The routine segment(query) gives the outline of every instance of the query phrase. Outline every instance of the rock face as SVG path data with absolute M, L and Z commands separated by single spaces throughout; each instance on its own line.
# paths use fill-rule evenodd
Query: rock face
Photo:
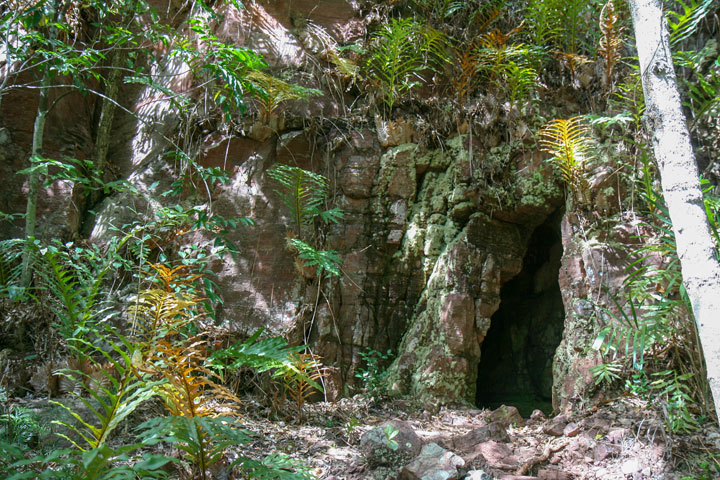
M 309 343 L 325 364 L 335 367 L 334 390 L 348 392 L 366 349 L 396 353 L 388 378 L 391 394 L 411 395 L 428 404 L 476 400 L 479 361 L 491 348 L 484 342 L 501 302 L 501 288 L 524 270 L 536 228 L 561 207 L 563 190 L 527 133 L 529 128 L 481 95 L 477 103 L 484 112 L 474 125 L 474 136 L 454 134 L 440 146 L 431 146 L 417 125 L 403 125 L 408 133 L 381 146 L 371 118 L 343 129 L 313 119 L 343 117 L 347 98 L 342 93 L 285 106 L 275 123 L 259 133 L 248 125 L 230 134 L 204 126 L 193 150 L 200 165 L 219 167 L 230 173 L 231 183 L 195 192 L 183 204 L 209 206 L 218 215 L 252 217 L 257 226 L 234 229 L 227 237 L 241 252 L 212 265 L 223 301 L 216 319 L 238 335 L 248 335 L 263 327 L 296 343 Z M 46 225 L 45 237 L 58 236 L 67 239 L 84 231 L 99 244 L 143 211 L 148 217 L 162 209 L 160 194 L 180 173 L 165 159 L 179 124 L 167 102 L 151 102 L 147 91 L 124 89 L 121 101 L 144 118 L 142 123 L 119 111 L 111 159 L 118 177 L 127 179 L 137 191 L 112 195 L 93 207 L 98 217 L 73 218 L 72 186 L 60 184 L 43 196 Z M 590 390 L 589 370 L 599 359 L 587 352 L 588 340 L 598 329 L 588 303 L 608 281 L 617 286 L 626 257 L 622 253 L 630 241 L 629 230 L 613 230 L 604 243 L 589 247 L 568 217 L 564 217 L 562 240 L 532 274 L 532 291 L 555 288 L 558 268 L 566 323 L 550 377 L 550 362 L 559 334 L 543 343 L 539 370 L 528 370 L 524 360 L 525 378 L 536 375 L 549 385 L 554 378 L 553 395 L 556 407 Z M 310 78 L 308 63 L 327 61 L 317 44 L 319 27 L 338 42 L 351 43 L 365 34 L 364 19 L 354 1 L 251 1 L 243 12 L 224 11 L 226 17 L 215 29 L 220 38 L 253 48 L 264 55 L 271 67 L 291 67 Z M 332 204 L 345 210 L 343 222 L 316 229 L 322 248 L 336 250 L 343 260 L 343 278 L 323 281 L 303 270 L 286 244 L 291 221 L 266 170 L 279 162 L 322 173 L 329 178 Z M 25 93 L 3 99 L 0 136 L 0 168 L 15 171 L 26 166 L 33 112 L 20 111 L 20 105 L 34 105 Z M 95 107 L 78 101 L 73 110 L 69 95 L 49 123 L 49 155 L 72 148 L 78 158 L 90 157 L 93 145 L 82 136 L 62 129 L 70 123 L 88 130 L 77 118 Z M 14 178 L 11 186 L 0 194 L 1 211 L 24 211 L 22 179 Z M 171 256 L 185 243 L 209 244 L 213 239 L 206 231 L 172 239 L 164 250 Z M 179 75 L 171 87 L 181 92 L 192 85 L 188 76 Z M 535 323 L 526 329 L 525 338 L 544 327 Z M 5 235 L 22 235 L 21 223 Z M 170 73 L 179 66 L 168 64 L 162 67 Z M 517 126 L 511 135 L 506 132 L 509 123 Z M 314 79 L 308 87 L 323 87 Z

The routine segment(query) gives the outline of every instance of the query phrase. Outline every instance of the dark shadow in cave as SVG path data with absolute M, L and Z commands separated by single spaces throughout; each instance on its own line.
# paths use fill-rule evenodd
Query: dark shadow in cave
M 482 358 L 478 367 L 476 404 L 482 408 L 496 408 L 503 404 L 516 406 L 525 418 L 535 409 L 540 409 L 549 414 L 552 409 L 552 364 L 555 351 L 561 340 L 564 322 L 564 310 L 558 281 L 562 250 L 560 229 L 561 211 L 557 211 L 543 224 L 537 227 L 531 236 L 521 272 L 502 286 L 500 307 L 491 320 L 491 326 L 482 344 Z

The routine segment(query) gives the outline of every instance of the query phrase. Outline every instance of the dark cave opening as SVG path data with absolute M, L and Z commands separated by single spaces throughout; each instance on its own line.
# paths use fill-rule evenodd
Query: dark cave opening
M 492 317 L 490 328 L 482 344 L 482 356 L 478 368 L 476 403 L 480 408 L 496 408 L 502 404 L 515 406 L 525 418 L 536 408 L 549 414 L 552 409 L 552 364 L 555 351 L 561 340 L 564 323 L 564 311 L 558 279 L 562 253 L 560 226 L 561 212 L 555 212 L 546 222 L 535 229 L 532 235 L 524 258 L 522 271 L 502 286 L 500 307 Z

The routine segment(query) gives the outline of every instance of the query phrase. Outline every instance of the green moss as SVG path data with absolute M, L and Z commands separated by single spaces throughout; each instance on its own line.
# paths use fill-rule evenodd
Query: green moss
M 540 172 L 535 172 L 531 175 L 523 175 L 518 177 L 516 184 L 516 190 L 520 197 L 517 202 L 520 207 L 524 206 L 539 207 L 547 206 L 548 199 L 557 198 L 563 195 L 558 183 L 552 180 L 546 181 Z

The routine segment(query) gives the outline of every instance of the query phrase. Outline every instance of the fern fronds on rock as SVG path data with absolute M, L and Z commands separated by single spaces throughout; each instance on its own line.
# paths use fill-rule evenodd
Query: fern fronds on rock
M 454 66 L 455 74 L 450 79 L 455 92 L 458 105 L 462 106 L 464 99 L 471 94 L 477 81 L 477 74 L 479 67 L 479 58 L 477 50 L 477 46 L 474 42 L 464 48 L 458 47 L 454 49 L 456 60 Z
M 582 123 L 581 117 L 574 117 L 569 119 L 556 119 L 544 126 L 540 133 L 541 137 L 540 143 L 543 150 L 553 155 L 550 161 L 558 170 L 563 180 L 579 198 L 584 194 L 587 186 L 585 175 L 586 162 L 590 159 L 589 152 L 591 145 L 588 136 L 589 128 Z
M 331 222 L 336 223 L 343 215 L 340 209 L 323 210 L 323 204 L 328 196 L 328 182 L 324 176 L 296 167 L 284 165 L 277 165 L 266 172 L 270 177 L 280 184 L 282 190 L 275 190 L 278 194 L 289 211 L 296 229 L 296 235 L 301 236 L 303 226 L 309 224 L 316 217 L 320 217 L 326 224 Z
M 280 79 L 259 71 L 253 70 L 247 74 L 247 80 L 253 88 L 253 92 L 260 104 L 261 108 L 260 115 L 261 121 L 267 122 L 270 116 L 278 108 L 280 104 L 286 101 L 297 100 L 304 100 L 314 96 L 318 96 L 323 93 L 316 89 L 302 87 L 298 85 L 288 83 Z
M 421 84 L 420 71 L 426 69 L 435 69 L 438 63 L 447 60 L 447 55 L 445 51 L 447 40 L 442 32 L 420 24 L 413 19 L 394 19 L 372 35 L 370 55 L 364 67 L 369 78 L 382 92 L 389 118 L 396 101 L 406 95 Z

